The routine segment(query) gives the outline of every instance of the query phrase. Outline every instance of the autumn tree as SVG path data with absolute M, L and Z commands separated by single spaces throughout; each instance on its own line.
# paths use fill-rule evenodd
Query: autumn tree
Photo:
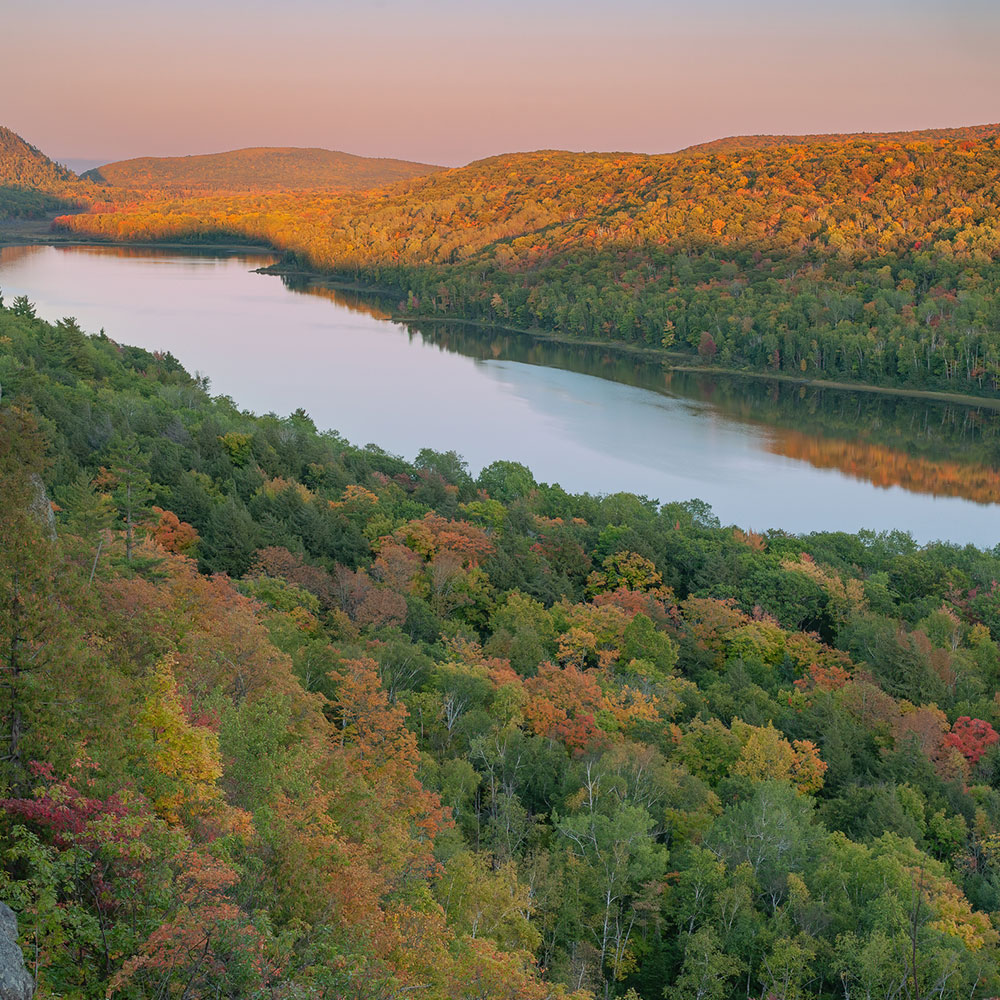
M 148 463 L 134 434 L 117 441 L 112 449 L 107 468 L 103 470 L 98 484 L 109 489 L 125 531 L 125 557 L 128 562 L 132 561 L 135 545 L 135 532 L 151 510 L 150 503 L 153 497 L 152 485 L 148 473 Z
M 2 758 L 8 781 L 25 779 L 22 744 L 28 719 L 31 677 L 44 653 L 46 633 L 53 627 L 54 608 L 51 599 L 52 579 L 56 556 L 52 513 L 41 477 L 45 466 L 44 443 L 33 416 L 17 406 L 0 407 L 0 666 L 5 703 L 2 714 L 4 722 Z

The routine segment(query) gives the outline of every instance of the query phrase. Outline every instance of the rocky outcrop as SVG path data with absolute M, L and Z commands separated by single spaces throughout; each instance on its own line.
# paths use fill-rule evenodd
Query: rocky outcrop
M 44 484 L 40 476 L 35 472 L 31 477 L 32 498 L 30 503 L 29 512 L 36 519 L 51 541 L 56 541 L 56 524 L 54 512 Z
M 17 917 L 7 905 L 0 903 L 0 1000 L 31 1000 L 34 992 L 34 980 L 25 967 L 22 953 L 18 943 Z
M 52 541 L 56 540 L 56 522 L 53 508 L 43 481 L 37 473 L 32 473 L 31 478 L 31 495 L 28 507 L 29 513 L 35 518 Z M 0 385 L 0 400 L 2 400 L 3 392 L 2 385 Z M 2 308 L 2 296 L 0 296 L 0 308 Z

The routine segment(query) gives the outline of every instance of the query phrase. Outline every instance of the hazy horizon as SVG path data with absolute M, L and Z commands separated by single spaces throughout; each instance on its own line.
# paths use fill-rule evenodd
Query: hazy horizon
M 46 57 L 40 74 L 37 45 L 10 45 L 0 68 L 4 123 L 56 159 L 102 163 L 141 156 L 192 155 L 256 146 L 316 147 L 455 166 L 498 153 L 543 148 L 663 153 L 729 135 L 917 130 L 998 121 L 1000 63 L 993 52 L 1000 29 L 1000 7 L 985 0 L 959 0 L 946 6 L 926 0 L 844 1 L 833 6 L 769 0 L 752 8 L 732 0 L 707 0 L 695 10 L 689 3 L 621 0 L 612 7 L 594 0 L 463 4 L 455 0 L 382 0 L 362 7 L 293 0 L 279 12 L 261 1 L 127 5 L 118 0 L 97 0 L 84 8 L 61 0 L 43 0 L 5 14 L 8 38 L 39 39 Z
M 227 149 L 209 149 L 176 153 L 137 153 L 111 158 L 78 157 L 71 155 L 60 155 L 41 149 L 50 158 L 79 174 L 106 164 L 150 157 L 177 158 L 181 157 L 219 154 L 253 147 L 234 147 Z M 826 133 L 793 133 L 788 131 L 767 133 L 730 133 L 699 140 L 695 143 L 688 143 L 671 150 L 630 150 L 618 149 L 564 150 L 570 152 L 609 152 L 638 153 L 655 155 L 676 152 L 701 143 L 743 135 L 786 135 L 821 134 Z M 911 132 L 971 127 L 999 123 L 991 121 L 937 124 L 925 124 L 906 129 L 893 128 L 879 129 L 844 129 L 842 134 L 860 133 Z M 385 157 L 381 154 L 359 154 L 355 150 L 345 149 L 334 150 L 329 147 L 311 147 L 300 144 L 291 144 L 281 147 L 273 143 L 265 143 L 255 148 L 323 148 L 354 155 L 407 160 L 414 162 L 426 162 L 431 166 L 463 167 L 465 163 L 445 164 L 426 161 L 415 161 L 408 156 Z M 512 153 L 523 153 L 558 148 L 549 146 L 533 149 L 511 149 L 497 150 L 477 159 Z

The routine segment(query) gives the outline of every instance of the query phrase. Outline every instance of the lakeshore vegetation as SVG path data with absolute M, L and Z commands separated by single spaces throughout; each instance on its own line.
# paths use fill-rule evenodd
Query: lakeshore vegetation
M 547 151 L 501 155 L 455 169 L 314 150 L 257 149 L 205 156 L 127 160 L 75 177 L 6 129 L 0 139 L 0 215 L 30 215 L 74 204 L 76 213 L 57 218 L 55 228 L 82 237 L 131 241 L 241 241 L 266 244 L 285 253 L 284 268 L 322 273 L 393 293 L 397 314 L 463 318 L 681 353 L 696 364 L 867 384 L 996 396 L 1000 388 L 1000 235 L 996 222 L 1000 161 L 1000 125 L 886 134 L 736 137 L 665 155 Z
M 682 351 L 698 364 L 909 388 L 995 395 L 1000 387 L 1000 231 L 996 224 L 1000 158 L 996 125 L 968 129 L 866 136 L 745 137 L 669 155 L 537 153 L 509 154 L 364 192 L 334 196 L 323 191 L 221 195 L 207 191 L 180 198 L 146 189 L 136 195 L 112 188 L 87 213 L 64 217 L 56 224 L 71 233 L 120 240 L 249 240 L 287 251 L 287 264 L 394 291 L 399 313 L 469 318 L 580 337 Z

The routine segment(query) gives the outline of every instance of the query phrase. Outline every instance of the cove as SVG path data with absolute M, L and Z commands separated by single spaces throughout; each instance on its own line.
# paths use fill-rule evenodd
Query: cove
M 509 459 L 527 464 L 539 481 L 557 482 L 570 492 L 632 492 L 662 501 L 698 498 L 708 502 L 723 522 L 757 530 L 905 530 L 921 542 L 939 539 L 991 548 L 1000 541 L 1000 415 L 990 409 L 742 379 L 664 373 L 662 368 L 605 350 L 535 341 L 527 337 L 451 324 L 422 323 L 409 327 L 386 320 L 376 304 L 326 288 L 253 273 L 271 257 L 114 247 L 32 246 L 0 248 L 0 288 L 7 300 L 25 293 L 46 320 L 73 315 L 87 332 L 103 330 L 115 341 L 173 353 L 189 371 L 209 376 L 213 392 L 230 396 L 244 409 L 285 414 L 304 408 L 320 429 L 333 429 L 356 444 L 368 442 L 411 459 L 422 447 L 461 453 L 474 473 L 494 459 Z

